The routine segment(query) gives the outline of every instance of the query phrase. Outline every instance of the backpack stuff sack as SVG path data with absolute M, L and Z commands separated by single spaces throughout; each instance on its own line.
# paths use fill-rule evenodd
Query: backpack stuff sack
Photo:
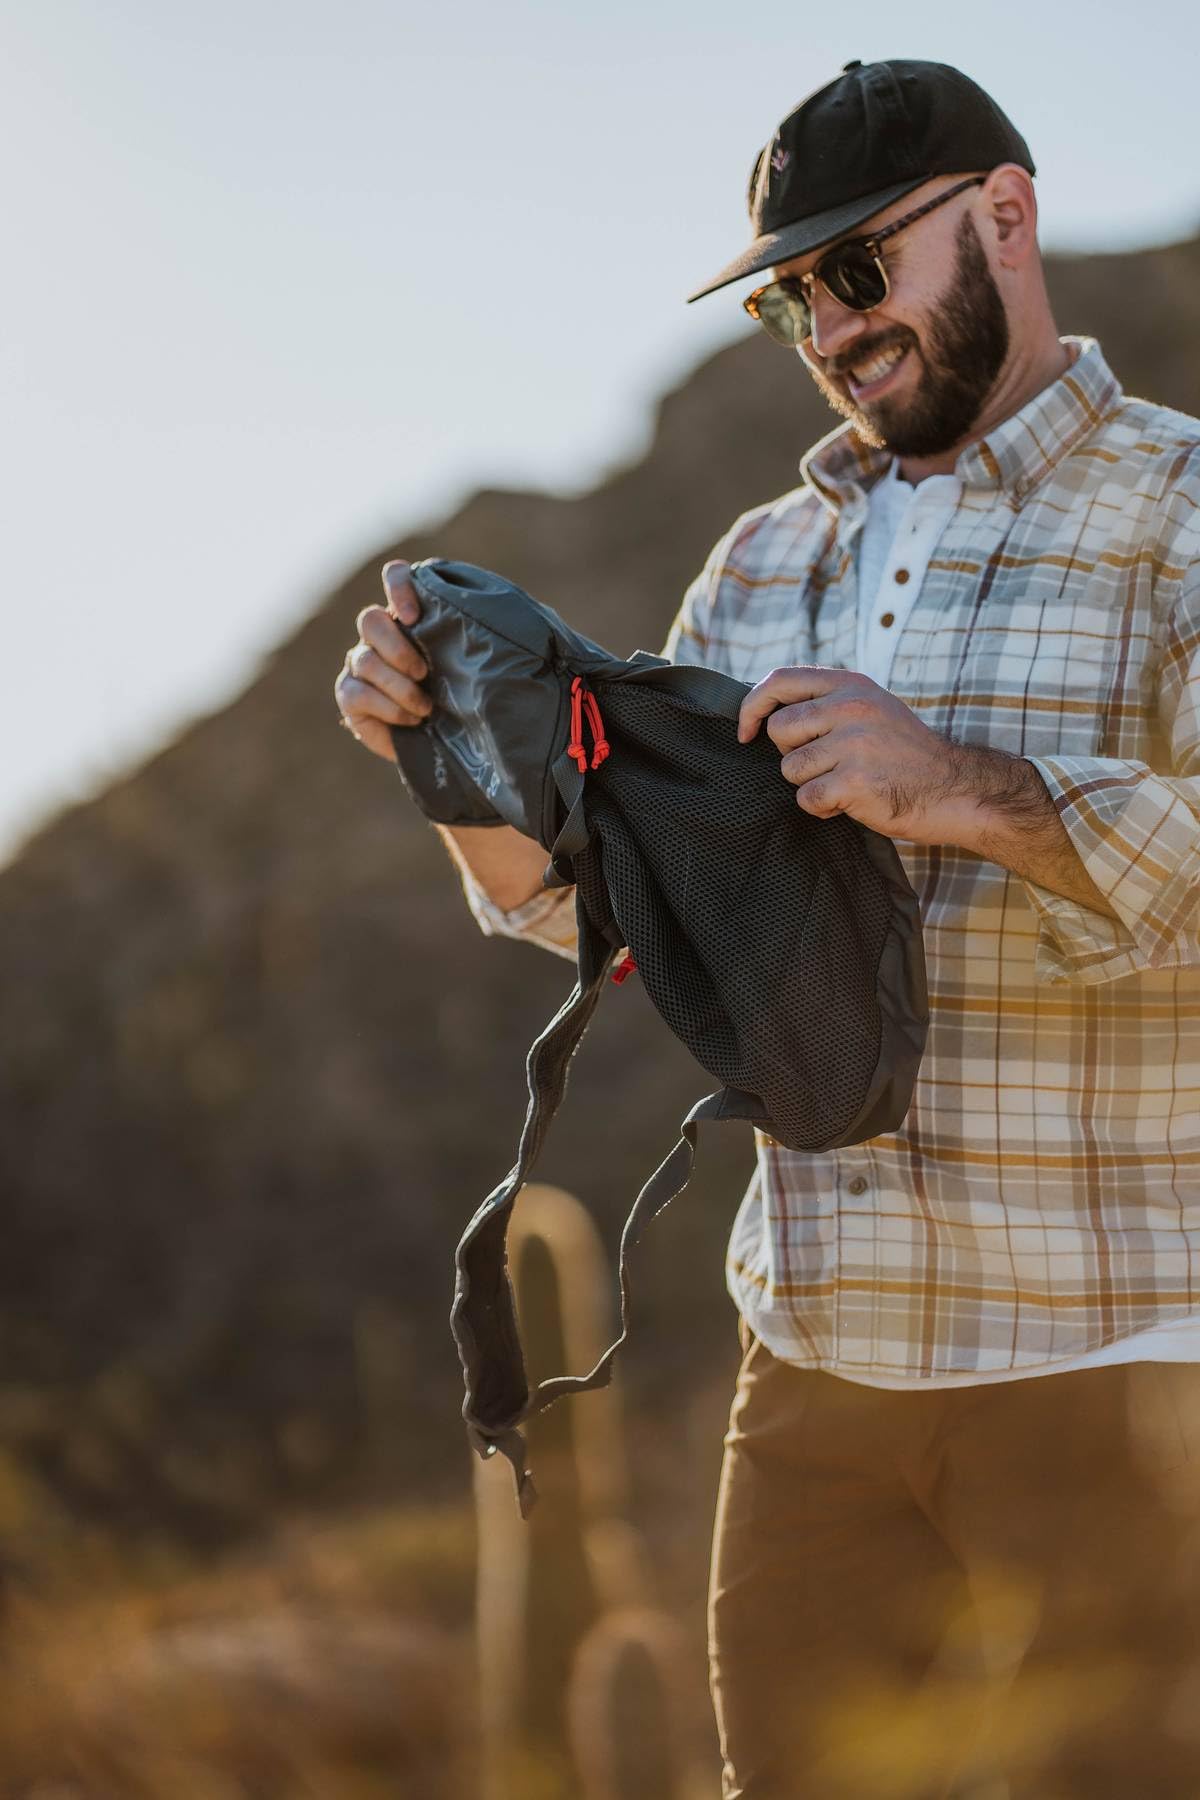
M 520 1424 L 560 1396 L 604 1385 L 629 1326 L 628 1258 L 646 1224 L 689 1180 L 699 1120 L 749 1120 L 788 1148 L 813 1152 L 854 1144 L 899 1126 L 908 1108 L 928 1024 L 918 904 L 891 842 L 843 815 L 820 821 L 800 810 L 767 734 L 739 745 L 735 725 L 747 686 L 719 673 L 638 652 L 626 661 L 610 655 L 508 581 L 473 565 L 432 559 L 410 570 L 423 609 L 410 634 L 428 663 L 434 711 L 421 726 L 392 730 L 398 768 L 419 808 L 436 824 L 471 826 L 509 824 L 547 849 L 546 885 L 575 885 L 579 974 L 573 993 L 532 1045 L 527 1062 L 529 1104 L 515 1164 L 470 1220 L 458 1246 L 451 1322 L 466 1381 L 463 1413 L 471 1443 L 483 1457 L 502 1451 L 513 1463 L 522 1512 L 534 1502 Z M 589 1374 L 548 1379 L 530 1393 L 506 1261 L 507 1221 L 561 1100 L 571 1057 L 625 946 L 657 1012 L 719 1086 L 692 1107 L 677 1143 L 634 1202 L 620 1244 L 621 1334 Z

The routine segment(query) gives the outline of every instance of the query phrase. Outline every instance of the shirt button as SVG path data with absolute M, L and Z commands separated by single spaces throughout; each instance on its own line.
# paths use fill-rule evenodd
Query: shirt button
M 909 571 L 905 568 L 895 570 L 894 579 L 898 585 L 904 585 L 909 579 Z
M 891 626 L 894 622 L 894 614 L 890 611 L 882 614 L 879 621 L 881 626 L 887 628 Z
M 866 1192 L 869 1185 L 867 1180 L 861 1176 L 856 1176 L 849 1181 L 847 1185 L 848 1192 L 852 1195 L 858 1196 Z

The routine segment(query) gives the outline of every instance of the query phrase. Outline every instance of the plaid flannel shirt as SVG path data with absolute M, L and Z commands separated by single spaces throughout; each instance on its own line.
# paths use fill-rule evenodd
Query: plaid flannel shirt
M 1150 1327 L 1200 1314 L 1200 421 L 1124 396 L 1094 341 L 1069 339 L 1075 358 L 1067 373 L 957 460 L 963 489 L 896 646 L 890 686 L 927 724 L 961 741 L 1024 755 L 1038 768 L 1084 867 L 1117 916 L 1100 915 L 958 848 L 897 845 L 922 907 L 930 994 L 930 1034 L 911 1109 L 901 1129 L 849 1149 L 808 1156 L 759 1137 L 757 1172 L 732 1229 L 727 1277 L 736 1304 L 769 1349 L 795 1363 L 881 1379 L 1023 1370 L 1078 1357 Z M 803 459 L 801 487 L 742 516 L 719 542 L 685 598 L 665 653 L 754 682 L 779 665 L 855 666 L 857 540 L 869 488 L 890 463 L 843 425 Z M 481 923 L 567 948 L 570 930 L 561 897 L 541 896 L 500 924 L 472 895 Z

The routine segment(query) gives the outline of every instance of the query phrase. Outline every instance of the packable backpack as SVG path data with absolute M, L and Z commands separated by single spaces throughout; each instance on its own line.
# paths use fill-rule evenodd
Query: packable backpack
M 423 609 L 410 634 L 429 664 L 434 711 L 421 726 L 392 730 L 398 768 L 420 809 L 437 824 L 473 826 L 509 824 L 547 849 L 547 886 L 575 884 L 579 969 L 574 991 L 534 1042 L 527 1058 L 528 1108 L 514 1166 L 475 1212 L 458 1243 L 451 1323 L 466 1382 L 463 1414 L 471 1444 L 484 1458 L 501 1451 L 512 1461 L 522 1513 L 534 1503 L 520 1424 L 555 1399 L 604 1385 L 629 1326 L 628 1255 L 650 1219 L 687 1184 L 700 1120 L 748 1120 L 792 1150 L 818 1151 L 857 1143 L 898 1126 L 908 1109 L 928 1023 L 918 904 L 891 842 L 843 815 L 820 821 L 800 810 L 767 735 L 739 745 L 735 725 L 747 686 L 715 671 L 639 653 L 618 660 L 504 578 L 470 564 L 430 559 L 410 570 Z M 620 1251 L 621 1334 L 589 1374 L 549 1378 L 530 1392 L 504 1249 L 507 1222 L 562 1098 L 569 1064 L 610 974 L 621 977 L 634 965 L 656 1010 L 718 1085 L 684 1119 L 679 1141 L 638 1195 L 623 1230 Z

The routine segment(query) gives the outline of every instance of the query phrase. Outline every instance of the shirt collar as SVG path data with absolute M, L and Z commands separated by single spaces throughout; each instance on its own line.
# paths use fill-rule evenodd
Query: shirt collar
M 967 486 L 1002 490 L 1014 508 L 1120 402 L 1121 390 L 1094 338 L 1063 337 L 1074 358 L 1065 373 L 958 458 L 954 471 Z M 847 423 L 816 444 L 799 463 L 802 476 L 834 514 L 848 513 L 843 525 L 859 517 L 864 507 L 866 491 L 888 470 L 893 461 L 890 451 L 869 447 Z

